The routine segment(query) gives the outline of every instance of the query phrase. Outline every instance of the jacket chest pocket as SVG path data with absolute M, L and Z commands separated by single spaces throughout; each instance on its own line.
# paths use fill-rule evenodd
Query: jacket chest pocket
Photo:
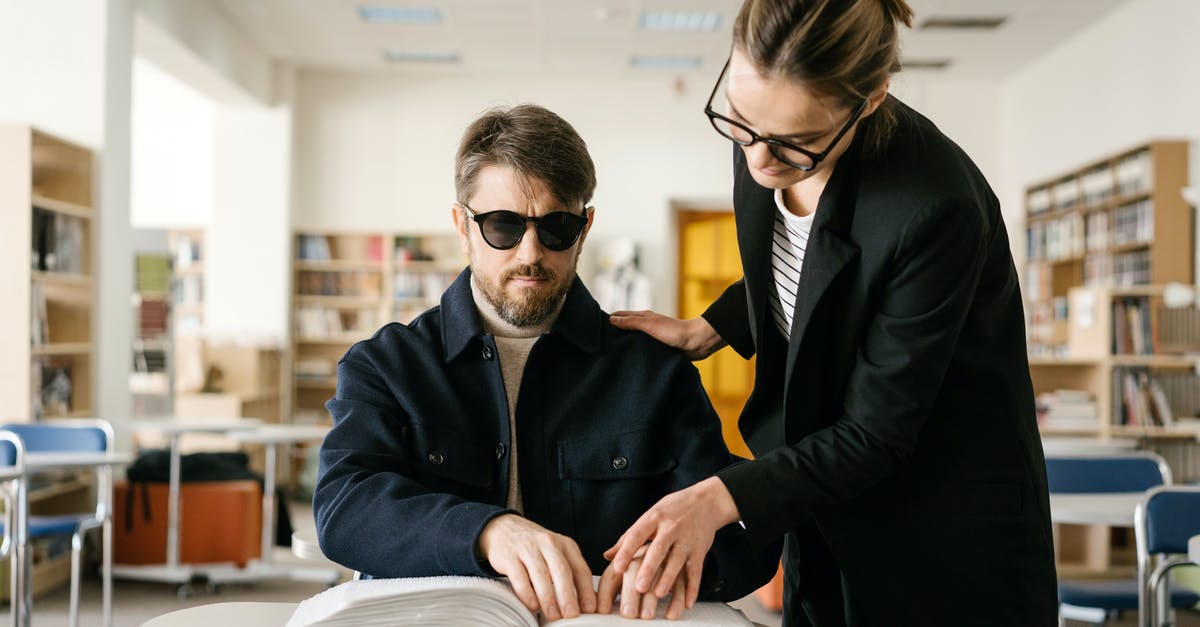
M 450 430 L 429 425 L 413 425 L 407 432 L 404 439 L 405 457 L 413 469 L 417 471 L 420 480 L 431 490 L 461 493 L 463 486 L 483 490 L 492 486 L 495 475 L 495 445 Z
M 597 434 L 559 442 L 558 448 L 558 475 L 570 492 L 571 524 L 586 556 L 590 550 L 601 552 L 656 501 L 675 489 L 672 471 L 677 467 L 677 460 L 666 437 L 651 430 L 639 430 L 610 434 Z

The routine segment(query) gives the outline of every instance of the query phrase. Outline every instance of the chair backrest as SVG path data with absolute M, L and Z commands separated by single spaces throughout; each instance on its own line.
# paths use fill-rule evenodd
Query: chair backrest
M 107 421 L 99 419 L 73 419 L 42 423 L 21 423 L 4 425 L 3 429 L 19 436 L 26 452 L 101 452 L 110 450 L 113 437 L 112 427 Z
M 19 436 L 12 432 L 0 430 L 0 467 L 20 466 L 22 462 L 24 450 L 23 444 Z
M 1147 554 L 1186 554 L 1188 541 L 1193 536 L 1200 535 L 1200 486 L 1165 486 L 1151 490 L 1145 497 L 1135 513 L 1135 523 L 1138 536 L 1138 550 Z
M 1097 455 L 1060 455 L 1046 458 L 1048 489 L 1049 493 L 1072 494 L 1101 493 L 1142 492 L 1158 486 L 1171 484 L 1170 469 L 1160 455 L 1144 451 L 1128 452 Z

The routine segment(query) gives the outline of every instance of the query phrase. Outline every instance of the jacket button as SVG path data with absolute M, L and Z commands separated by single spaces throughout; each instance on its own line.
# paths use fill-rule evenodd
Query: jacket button
M 485 345 L 482 350 L 482 356 L 484 360 L 491 360 L 493 356 L 493 351 L 490 346 Z
M 435 465 L 441 465 L 445 460 L 444 454 L 438 450 L 434 450 L 428 454 L 428 461 Z
M 495 454 L 497 459 L 502 459 L 506 451 L 506 447 L 504 443 L 498 443 L 495 450 Z
M 622 471 L 626 469 L 628 465 L 628 461 L 626 457 L 622 456 L 616 456 L 612 461 L 612 466 L 615 470 Z

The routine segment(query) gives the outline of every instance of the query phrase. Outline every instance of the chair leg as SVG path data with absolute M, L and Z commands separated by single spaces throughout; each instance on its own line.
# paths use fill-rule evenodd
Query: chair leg
M 70 592 L 69 623 L 70 627 L 78 627 L 79 623 L 79 601 L 81 570 L 80 564 L 81 558 L 83 536 L 81 531 L 77 530 L 72 537 L 71 571 Z

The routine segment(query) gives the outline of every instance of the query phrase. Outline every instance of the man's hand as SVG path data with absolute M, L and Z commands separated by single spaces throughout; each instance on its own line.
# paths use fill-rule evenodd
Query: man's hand
M 598 607 L 597 612 L 606 614 L 611 611 L 614 598 L 619 589 L 621 601 L 620 606 L 620 614 L 626 618 L 635 618 L 650 619 L 655 617 L 659 598 L 651 594 L 638 592 L 635 585 L 635 578 L 645 552 L 649 547 L 645 545 L 635 553 L 635 557 L 623 575 L 610 564 L 605 570 L 600 579 L 598 589 Z M 686 586 L 684 577 L 678 577 L 671 589 L 671 598 L 665 616 L 671 620 L 679 619 L 684 608 Z
M 662 343 L 682 351 L 692 360 L 703 360 L 724 346 L 725 342 L 710 324 L 702 317 L 685 320 L 680 320 L 649 311 L 620 311 L 610 314 L 610 322 L 619 328 L 642 331 Z
M 686 607 L 692 607 L 698 595 L 704 559 L 713 542 L 716 531 L 740 518 L 736 505 L 720 478 L 712 477 L 683 490 L 665 496 L 638 519 L 603 556 L 612 561 L 610 567 L 621 573 L 636 571 L 635 589 L 644 594 L 654 586 L 654 596 L 662 598 L 671 592 L 681 571 L 686 569 Z M 650 542 L 638 567 L 629 568 L 646 542 Z
M 520 516 L 506 513 L 493 519 L 485 527 L 479 538 L 479 550 L 495 571 L 508 578 L 517 597 L 533 612 L 540 610 L 548 621 L 574 617 L 582 613 L 596 612 L 596 598 L 590 570 L 574 540 L 550 531 Z

